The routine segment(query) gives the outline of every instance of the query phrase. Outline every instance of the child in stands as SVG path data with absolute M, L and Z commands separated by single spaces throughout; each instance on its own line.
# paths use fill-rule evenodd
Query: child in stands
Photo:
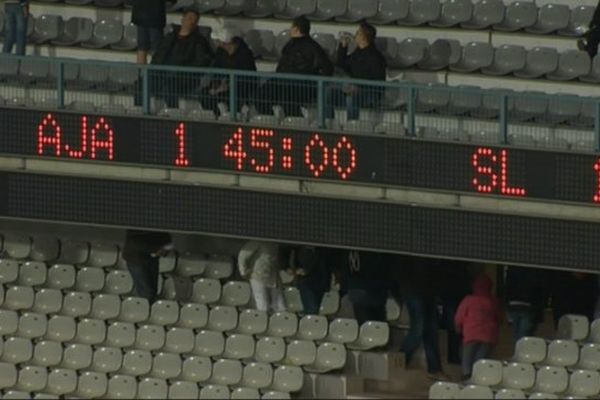
M 489 277 L 484 274 L 480 274 L 475 280 L 473 286 L 473 293 L 463 299 L 458 308 L 455 318 L 456 331 L 463 334 L 463 354 L 462 359 L 463 377 L 465 380 L 470 378 L 474 364 L 479 360 L 489 357 L 493 348 L 498 340 L 501 315 L 501 308 L 498 299 L 493 296 L 492 291 L 493 284 Z

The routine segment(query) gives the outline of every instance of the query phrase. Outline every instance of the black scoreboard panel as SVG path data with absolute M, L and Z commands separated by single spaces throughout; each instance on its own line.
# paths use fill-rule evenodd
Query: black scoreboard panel
M 427 141 L 378 135 L 330 133 L 203 122 L 195 122 L 149 118 L 48 112 L 0 108 L 0 153 L 108 163 L 126 163 L 186 169 L 200 169 L 292 177 L 296 178 L 421 188 L 486 195 L 542 199 L 600 205 L 600 155 L 527 150 L 508 147 Z
M 60 176 L 0 172 L 0 216 L 15 218 L 122 226 L 183 231 L 232 236 L 266 238 L 278 240 L 441 256 L 597 271 L 600 258 L 600 224 L 464 211 L 456 209 L 436 209 L 379 202 L 342 200 L 290 194 L 275 194 L 236 189 L 226 189 L 158 183 L 147 183 Z

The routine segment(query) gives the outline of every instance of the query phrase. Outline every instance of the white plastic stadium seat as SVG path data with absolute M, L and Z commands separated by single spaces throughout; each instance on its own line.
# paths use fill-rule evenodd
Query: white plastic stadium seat
M 174 381 L 169 385 L 168 398 L 171 399 L 197 399 L 199 395 L 199 386 L 195 383 L 190 382 Z
M 78 382 L 77 389 L 75 394 L 84 398 L 97 398 L 101 397 L 106 393 L 108 384 L 108 380 L 106 374 L 95 372 L 83 372 L 78 378 Z
M 138 385 L 137 398 L 142 399 L 146 399 L 167 398 L 168 390 L 168 386 L 166 381 L 161 379 L 151 378 L 145 378 L 140 381 Z
M 596 371 L 580 370 L 576 370 L 570 376 L 569 387 L 567 393 L 572 396 L 576 396 L 582 398 L 597 398 L 600 393 L 600 373 Z
M 301 368 L 297 367 L 283 365 L 276 368 L 273 375 L 273 382 L 269 389 L 280 392 L 289 393 L 297 392 L 302 388 L 304 381 L 304 374 Z
M 494 360 L 489 360 L 485 359 L 477 361 L 474 365 L 471 382 L 476 385 L 485 386 L 495 386 L 500 384 L 502 380 L 502 375 L 503 367 L 501 362 Z
M 7 362 L 14 364 L 19 364 L 31 360 L 33 353 L 33 346 L 31 341 L 27 339 L 15 337 L 10 337 L 5 339 L 2 352 L 1 359 L 2 361 Z
M 353 342 L 358 339 L 359 328 L 358 323 L 355 319 L 338 318 L 332 321 L 329 326 L 329 332 L 326 341 L 344 344 Z
M 32 241 L 29 235 L 23 234 L 11 233 L 4 236 L 4 249 L 10 258 L 15 259 L 24 259 L 29 257 L 31 251 L 31 247 Z
M 100 268 L 89 267 L 85 267 L 78 270 L 77 274 L 76 285 L 75 290 L 82 292 L 96 292 L 101 291 L 104 286 L 105 280 L 104 271 Z
M 515 76 L 529 79 L 534 78 L 538 78 L 547 74 L 552 73 L 558 68 L 558 64 L 559 56 L 557 51 L 555 48 L 541 47 L 534 47 L 527 52 L 524 68 L 514 71 Z
M 63 301 L 63 305 L 61 313 L 63 315 L 70 316 L 76 318 L 84 316 L 90 313 L 91 309 L 91 297 L 89 293 L 77 292 L 69 292 L 64 296 Z
M 367 350 L 386 345 L 389 339 L 389 325 L 386 323 L 371 321 L 366 321 L 360 328 L 358 338 L 355 342 L 348 344 L 349 348 L 360 350 Z
M 139 323 L 144 321 L 148 319 L 150 308 L 147 299 L 136 297 L 129 297 L 122 301 L 121 306 L 121 310 L 119 316 L 120 321 L 135 323 Z
M 230 398 L 233 400 L 260 400 L 261 398 L 260 394 L 258 390 L 244 387 L 240 387 L 232 390 Z
M 177 377 L 180 375 L 182 367 L 182 359 L 178 354 L 166 353 L 161 352 L 154 355 L 152 363 L 152 368 L 149 376 L 160 379 L 172 379 Z
M 308 371 L 318 373 L 324 373 L 342 368 L 346 362 L 346 350 L 343 345 L 335 343 L 321 343 L 317 349 L 317 355 L 314 363 L 304 368 Z
M 148 374 L 150 372 L 152 365 L 152 356 L 150 352 L 141 350 L 130 350 L 124 354 L 122 366 L 120 373 L 133 376 L 139 376 Z
M 59 315 L 55 315 L 50 318 L 48 322 L 48 327 L 46 337 L 46 339 L 62 343 L 70 341 L 75 337 L 76 331 L 76 320 L 72 317 Z
M 70 344 L 64 348 L 63 357 L 60 367 L 76 370 L 86 369 L 90 367 L 92 361 L 93 353 L 92 347 L 88 345 L 76 344 Z
M 518 363 L 511 363 L 503 367 L 503 374 L 502 387 L 521 390 L 527 390 L 533 387 L 535 380 L 535 370 L 532 364 Z
M 285 363 L 287 365 L 302 366 L 309 365 L 314 363 L 316 359 L 317 349 L 315 343 L 311 341 L 301 340 L 293 340 L 287 344 Z
M 75 342 L 83 344 L 96 345 L 100 344 L 104 342 L 106 338 L 106 326 L 103 320 L 90 319 L 86 318 L 79 321 L 77 325 L 77 330 L 75 338 Z
M 135 327 L 132 323 L 118 322 L 113 322 L 108 326 L 107 331 L 107 337 L 105 343 L 106 346 L 114 347 L 119 348 L 125 348 L 133 346 L 135 342 L 136 331 Z
M 521 1 L 514 1 L 507 6 L 506 9 L 504 19 L 501 23 L 494 25 L 494 29 L 497 30 L 513 32 L 533 26 L 537 20 L 537 7 L 533 2 Z
M 32 261 L 22 264 L 19 273 L 19 277 L 18 281 L 19 285 L 26 286 L 37 286 L 42 285 L 46 282 L 47 271 L 45 263 Z
M 600 370 L 600 345 L 592 343 L 586 344 L 581 348 L 579 362 L 577 368 L 585 369 L 590 370 Z
M 206 267 L 207 261 L 205 256 L 197 255 L 183 255 L 178 259 L 176 269 L 176 274 L 183 277 L 191 277 L 200 275 L 204 274 Z
M 15 387 L 16 390 L 20 390 L 26 392 L 35 392 L 40 391 L 46 387 L 47 383 L 48 376 L 46 368 L 35 366 L 26 366 L 19 369 L 17 384 Z
M 548 346 L 547 356 L 545 362 L 548 365 L 563 367 L 569 367 L 574 365 L 578 362 L 579 356 L 579 348 L 576 342 L 568 340 L 553 340 Z
M 255 355 L 255 360 L 266 363 L 277 363 L 281 361 L 285 356 L 286 345 L 283 339 L 278 337 L 263 337 L 258 340 L 256 344 Z
M 65 369 L 58 368 L 58 369 L 53 368 L 50 372 L 48 376 L 48 381 L 45 390 L 50 393 L 59 396 L 69 394 L 75 391 L 77 387 L 77 372 L 73 370 Z
M 295 287 L 285 287 L 283 294 L 285 299 L 286 309 L 287 311 L 295 313 L 302 313 L 304 309 L 301 297 L 299 290 Z
M 284 337 L 290 337 L 295 335 L 297 331 L 298 325 L 298 320 L 296 315 L 288 312 L 279 312 L 272 315 L 269 320 L 269 324 L 267 334 L 271 336 Z
M 220 400 L 224 399 L 226 400 L 230 398 L 230 392 L 226 386 L 218 385 L 208 385 L 201 388 L 199 398 L 203 400 Z
M 548 393 L 561 393 L 567 390 L 569 380 L 569 375 L 566 369 L 562 367 L 554 367 L 547 366 L 540 368 L 537 372 L 535 390 L 539 392 Z
M 34 313 L 24 313 L 20 316 L 16 335 L 24 338 L 33 339 L 43 337 L 47 331 L 47 320 L 45 315 Z
M 119 257 L 119 250 L 117 246 L 113 244 L 101 243 L 92 243 L 90 249 L 90 253 L 88 263 L 90 266 L 99 267 L 111 267 L 116 265 L 118 261 Z
M 137 387 L 138 385 L 136 380 L 134 377 L 125 375 L 112 375 L 108 382 L 107 389 L 106 398 L 113 399 L 127 399 L 136 398 L 137 394 Z
M 263 333 L 267 330 L 268 322 L 268 317 L 266 312 L 257 310 L 248 309 L 240 312 L 239 317 L 239 321 L 238 326 L 236 332 L 245 334 L 254 335 L 258 335 Z
M 221 296 L 221 285 L 219 281 L 215 279 L 208 279 L 202 278 L 195 281 L 193 287 L 192 301 L 197 303 L 204 304 L 209 304 L 218 302 Z
M 239 307 L 247 305 L 249 303 L 251 296 L 251 291 L 250 286 L 247 282 L 231 281 L 222 286 L 222 293 L 220 303 L 227 306 Z
M 180 378 L 186 381 L 196 382 L 200 382 L 200 383 L 208 381 L 210 379 L 212 372 L 212 363 L 209 357 L 202 357 L 192 356 L 187 358 L 183 361 L 182 368 L 182 372 Z
M 33 306 L 32 311 L 42 314 L 51 314 L 58 313 L 62 307 L 62 302 L 63 296 L 61 291 L 54 289 L 41 289 L 36 292 Z
M 32 243 L 31 251 L 29 257 L 32 261 L 49 261 L 58 259 L 60 245 L 58 240 L 53 237 L 34 237 Z
M 488 387 L 485 386 L 469 385 L 462 388 L 457 398 L 466 399 L 490 399 L 490 400 L 494 398 L 492 390 Z
M 546 358 L 547 348 L 546 343 L 543 338 L 535 337 L 523 337 L 517 341 L 515 349 L 514 361 L 522 363 L 528 363 L 533 364 L 542 362 Z
M 460 387 L 457 383 L 443 382 L 436 382 L 430 387 L 429 392 L 429 399 L 436 400 L 448 399 L 452 399 L 459 398 L 460 394 Z
M 120 312 L 120 304 L 121 302 L 119 296 L 110 294 L 99 294 L 94 296 L 89 317 L 102 320 L 106 320 L 113 319 L 117 318 Z
M 65 264 L 56 264 L 48 269 L 46 286 L 49 288 L 61 290 L 65 289 L 69 289 L 75 286 L 76 274 L 75 269 L 73 265 Z
M 133 281 L 131 275 L 126 271 L 122 271 L 116 270 L 110 272 L 106 274 L 104 290 L 107 293 L 117 295 L 126 295 L 131 293 L 133 289 Z
M 14 282 L 18 279 L 19 273 L 19 264 L 16 260 L 4 259 L 0 259 L 0 284 L 6 283 L 10 283 Z
M 572 340 L 579 341 L 583 340 L 587 338 L 589 333 L 589 322 L 587 317 L 580 315 L 568 314 L 562 316 L 559 320 L 557 331 L 557 336 L 562 339 Z
M 172 325 L 176 323 L 179 319 L 180 312 L 178 303 L 176 301 L 166 300 L 158 300 L 151 306 L 150 315 L 148 322 L 152 324 L 164 326 L 165 325 Z
M 511 399 L 523 399 L 523 400 L 527 399 L 527 397 L 523 391 L 514 389 L 501 389 L 495 393 L 494 399 L 498 400 Z
M 233 334 L 227 338 L 225 345 L 225 349 L 223 353 L 223 357 L 231 359 L 237 359 L 241 360 L 250 358 L 254 356 L 255 346 L 255 342 L 253 337 L 249 335 Z
M 0 389 L 4 389 L 12 387 L 16 384 L 17 380 L 18 373 L 15 365 L 3 362 L 0 362 Z
M 192 351 L 194 347 L 195 341 L 194 331 L 190 329 L 174 327 L 167 331 L 165 340 L 164 351 L 181 354 L 184 353 L 188 353 Z
M 159 326 L 153 325 L 145 325 L 138 327 L 136 334 L 135 348 L 141 350 L 151 351 L 155 351 L 160 349 L 164 346 L 165 342 L 165 332 L 163 328 Z
M 121 350 L 116 348 L 104 347 L 100 347 L 95 349 L 92 360 L 92 370 L 97 372 L 108 373 L 114 373 L 119 371 L 122 366 L 122 362 L 123 356 Z
M 233 259 L 227 256 L 211 256 L 207 262 L 206 266 L 206 270 L 204 272 L 204 277 L 211 279 L 217 279 L 217 280 L 229 278 L 233 273 L 234 267 Z
M 179 319 L 177 323 L 177 326 L 185 328 L 194 329 L 200 329 L 205 327 L 208 321 L 208 309 L 206 305 L 202 304 L 186 303 L 181 307 L 180 312 Z
M 213 331 L 202 330 L 195 335 L 193 354 L 200 356 L 209 357 L 213 357 L 221 355 L 223 353 L 225 346 L 225 339 L 222 333 Z
M 211 380 L 210 379 L 211 383 L 218 385 L 229 386 L 236 385 L 240 383 L 242 378 L 242 366 L 240 361 L 222 359 L 217 361 L 213 364 L 213 368 Z
M 207 326 L 208 329 L 221 332 L 232 331 L 237 327 L 238 321 L 238 316 L 237 311 L 234 307 L 226 306 L 217 306 L 210 310 Z
M 5 290 L 5 297 L 3 307 L 10 310 L 14 310 L 14 311 L 31 309 L 33 305 L 34 301 L 34 292 L 31 287 L 19 286 L 12 286 Z
M 319 341 L 323 339 L 327 336 L 328 328 L 328 323 L 327 319 L 323 316 L 307 315 L 302 317 L 299 323 L 298 330 L 296 337 L 301 340 L 306 340 Z
M 267 387 L 272 384 L 273 376 L 273 370 L 270 364 L 253 362 L 246 365 L 243 370 L 242 377 L 241 385 L 245 387 L 256 389 L 262 389 Z
M 33 352 L 31 363 L 33 365 L 44 367 L 56 366 L 61 362 L 63 353 L 63 349 L 61 343 L 52 341 L 43 340 L 36 343 Z

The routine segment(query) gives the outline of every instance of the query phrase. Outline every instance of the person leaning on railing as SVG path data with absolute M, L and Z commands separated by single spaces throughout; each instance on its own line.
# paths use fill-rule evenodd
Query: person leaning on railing
M 356 79 L 386 81 L 386 62 L 385 58 L 375 45 L 376 31 L 375 27 L 367 23 L 362 23 L 355 35 L 356 50 L 349 55 L 348 48 L 350 41 L 349 37 L 342 38 L 337 51 L 337 65 L 350 77 Z M 378 108 L 385 88 L 381 87 L 354 85 L 345 85 L 341 88 L 335 87 L 328 90 L 328 98 L 326 102 L 326 118 L 334 118 L 334 112 L 333 107 L 345 105 L 347 109 L 347 120 L 359 120 L 359 112 L 361 107 Z
M 192 9 L 186 9 L 182 17 L 181 26 L 174 26 L 173 31 L 163 38 L 152 58 L 152 65 L 162 65 L 188 67 L 209 67 L 214 60 L 214 53 L 207 38 L 203 36 L 198 27 L 200 16 L 198 12 Z M 156 71 L 151 71 L 149 86 L 150 96 L 164 99 L 169 107 L 177 109 L 179 98 L 189 95 L 200 88 L 202 76 L 188 72 Z M 136 98 L 136 105 L 142 104 L 140 91 L 138 91 Z
M 592 59 L 597 54 L 598 50 L 598 46 L 600 42 L 600 1 L 596 8 L 592 19 L 589 26 L 589 30 L 584 34 L 584 38 L 578 39 L 578 48 L 583 51 L 586 51 Z
M 212 38 L 217 42 L 217 48 L 212 66 L 213 68 L 233 70 L 257 71 L 253 52 L 235 29 L 223 27 L 212 32 Z M 217 114 L 220 112 L 218 108 L 218 103 L 224 103 L 229 106 L 229 75 L 222 75 L 214 77 L 209 86 L 201 91 L 201 102 L 204 109 L 214 110 Z M 254 77 L 238 76 L 236 85 L 237 91 L 237 104 L 236 109 L 246 102 L 255 91 L 257 79 Z
M 332 76 L 334 68 L 327 54 L 323 49 L 310 35 L 310 22 L 306 17 L 302 16 L 293 20 L 290 30 L 290 39 L 282 50 L 280 59 L 276 70 L 278 73 L 308 75 Z M 287 116 L 301 116 L 301 108 L 304 104 L 315 102 L 317 83 L 311 80 L 276 79 L 278 80 L 270 80 L 262 87 L 260 99 L 270 99 L 259 102 L 258 107 L 261 113 L 270 115 L 273 105 L 282 105 Z
M 29 0 L 4 0 L 5 20 L 5 38 L 3 46 L 3 53 L 11 53 L 16 42 L 16 55 L 25 55 L 27 34 L 27 21 L 29 14 Z

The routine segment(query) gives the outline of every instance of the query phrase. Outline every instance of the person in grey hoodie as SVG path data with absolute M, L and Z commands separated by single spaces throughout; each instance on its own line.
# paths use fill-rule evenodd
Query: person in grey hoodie
M 282 258 L 279 244 L 259 241 L 248 241 L 239 252 L 238 259 L 238 264 L 240 275 L 244 278 L 249 279 L 252 290 L 256 308 L 261 311 L 269 311 L 276 312 L 285 311 L 285 304 L 283 296 L 279 274 Z
M 27 32 L 27 19 L 29 15 L 29 0 L 4 0 L 5 20 L 5 38 L 3 46 L 3 53 L 11 53 L 14 45 L 16 44 L 16 55 L 25 55 Z

